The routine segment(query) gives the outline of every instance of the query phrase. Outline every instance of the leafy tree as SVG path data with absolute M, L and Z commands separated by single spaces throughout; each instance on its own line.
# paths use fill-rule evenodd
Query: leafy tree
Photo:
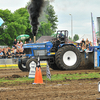
M 25 25 L 28 28 L 26 29 L 25 34 L 31 35 L 32 36 L 32 32 L 31 32 L 31 25 L 30 25 L 30 21 L 29 21 L 29 14 L 27 9 L 27 7 L 24 8 L 21 8 L 17 10 L 14 13 L 15 16 L 17 15 L 17 16 L 20 16 L 19 19 L 18 18 L 16 18 L 17 20 L 16 21 L 19 23 L 20 22 L 20 24 L 22 24 Z M 20 21 L 21 21 L 21 22 Z
M 29 28 L 30 27 L 28 22 L 28 18 L 29 16 L 26 8 L 21 8 L 17 10 L 13 13 L 10 13 L 12 12 L 7 9 L 5 10 L 0 10 L 0 15 L 2 19 L 3 19 L 5 23 L 0 27 L 1 32 L 0 33 L 0 41 L 3 41 L 1 42 L 4 46 L 4 44 L 8 45 L 12 45 L 13 41 L 17 36 L 21 34 L 25 34 L 28 27 Z M 6 27 L 6 28 L 3 27 L 7 26 Z
M 48 5 L 46 11 L 45 11 L 47 15 L 46 14 L 46 19 L 47 17 L 48 21 L 51 21 L 49 22 L 53 25 L 51 25 L 51 29 L 55 32 L 57 28 L 57 26 L 56 22 L 58 22 L 57 14 L 56 16 L 55 13 L 54 9 L 52 5 Z
M 73 40 L 72 39 L 69 35 L 69 40 Z
M 52 24 L 50 22 L 46 23 L 47 22 L 41 22 L 40 25 L 37 35 L 37 39 L 41 37 L 42 36 L 51 36 L 51 35 L 53 32 L 51 28 L 50 28 Z
M 7 9 L 5 10 L 0 9 L 0 16 L 4 21 L 5 23 L 3 24 L 5 24 L 9 23 L 13 21 L 13 16 L 12 18 L 13 15 L 10 10 Z
M 0 36 L 0 40 L 3 41 L 3 44 L 10 45 L 12 45 L 13 42 L 15 37 L 16 37 L 22 33 L 24 34 L 25 32 L 26 26 L 24 25 L 19 24 L 16 22 L 12 22 L 8 24 L 7 23 L 7 27 L 4 31 Z
M 32 31 L 29 19 L 29 14 L 27 8 L 27 6 L 31 3 L 29 2 L 28 2 L 25 8 L 21 8 L 17 10 L 13 13 L 11 13 L 11 11 L 7 9 L 5 10 L 1 10 L 0 8 L 0 17 L 4 20 L 4 24 L 1 26 L 0 27 L 0 42 L 1 46 L 3 43 L 3 45 L 5 44 L 11 46 L 14 40 L 17 36 L 22 34 L 26 34 L 30 35 L 31 38 L 33 38 Z M 40 36 L 46 35 L 51 36 L 53 32 L 57 29 L 57 25 L 56 22 L 58 22 L 57 17 L 55 14 L 53 7 L 54 6 L 48 5 L 49 6 L 45 5 L 48 6 L 44 8 L 47 8 L 45 12 L 44 11 L 42 15 L 41 13 L 42 18 L 41 16 L 40 20 L 41 18 L 39 28 L 37 35 L 37 38 L 42 37 Z M 42 21 L 43 18 L 46 19 Z M 43 17 L 44 16 L 45 16 L 47 17 Z
M 76 41 L 80 38 L 79 37 L 77 34 L 75 34 L 73 39 Z
M 56 38 L 57 33 L 53 33 L 51 36 L 55 38 Z

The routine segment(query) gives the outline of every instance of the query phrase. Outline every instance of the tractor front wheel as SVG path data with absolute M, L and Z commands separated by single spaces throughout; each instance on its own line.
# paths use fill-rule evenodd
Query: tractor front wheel
M 36 69 L 37 61 L 38 60 L 31 58 L 27 60 L 26 65 L 27 70 L 30 71 L 31 66 L 34 66 Z
M 18 65 L 19 69 L 23 71 L 27 71 L 26 65 L 23 63 L 22 63 L 21 59 L 18 59 Z

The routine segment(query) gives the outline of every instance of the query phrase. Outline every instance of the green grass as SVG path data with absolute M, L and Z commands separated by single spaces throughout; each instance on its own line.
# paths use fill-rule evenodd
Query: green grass
M 61 81 L 69 79 L 72 80 L 85 79 L 98 78 L 100 78 L 100 75 L 98 71 L 98 73 L 92 72 L 94 73 L 90 73 L 86 74 L 85 73 L 77 74 L 70 74 L 72 75 L 68 74 L 56 74 L 51 76 L 51 80 L 47 79 L 47 77 L 45 76 L 43 76 L 43 80 L 47 81 L 45 80 L 52 81 Z M 31 83 L 29 82 L 33 83 L 34 81 L 35 80 L 27 77 L 23 77 L 21 78 L 1 78 L 0 81 L 0 86 L 4 84 L 8 84 L 8 85 L 12 84 L 23 83 Z
M 48 67 L 45 65 L 41 65 L 41 67 Z
M 71 74 L 73 75 L 67 74 L 56 74 L 51 76 L 51 81 L 61 80 L 65 80 L 68 79 L 72 80 L 85 79 L 98 78 L 100 78 L 100 76 L 99 72 L 97 73 L 93 72 L 95 73 L 91 73 L 85 74 L 86 73 L 77 74 L 79 73 L 75 74 Z M 44 76 L 44 79 L 46 79 L 46 76 Z
M 6 87 L 8 85 L 14 85 L 15 84 L 16 85 L 20 83 L 30 83 L 31 82 L 32 83 L 34 79 L 31 79 L 27 77 L 22 77 L 24 78 L 12 78 L 14 79 L 10 78 L 6 79 L 4 78 L 0 79 L 0 86 L 4 85 L 2 86 L 4 86 L 5 83 Z

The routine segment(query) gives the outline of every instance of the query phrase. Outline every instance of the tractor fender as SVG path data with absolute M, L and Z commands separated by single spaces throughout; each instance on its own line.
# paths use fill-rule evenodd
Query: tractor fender
M 57 47 L 60 48 L 66 46 L 71 46 L 69 45 L 76 47 L 74 44 L 61 44 Z

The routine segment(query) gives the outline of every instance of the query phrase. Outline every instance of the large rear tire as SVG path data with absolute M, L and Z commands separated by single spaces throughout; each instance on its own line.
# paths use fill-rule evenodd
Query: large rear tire
M 52 68 L 54 70 L 59 70 L 59 69 L 56 64 L 57 63 L 50 64 L 52 63 L 48 62 L 50 68 Z
M 23 71 L 27 71 L 26 65 L 23 63 L 22 63 L 21 59 L 18 59 L 18 65 L 19 69 Z
M 76 47 L 69 45 L 70 46 L 65 46 L 59 49 L 56 54 L 55 59 L 56 63 L 59 68 L 59 69 L 68 70 L 76 69 L 80 64 L 81 60 L 80 52 L 79 51 Z
M 37 60 L 32 58 L 31 58 L 27 60 L 26 65 L 27 70 L 30 71 L 31 64 L 34 64 L 36 67 L 37 63 Z

